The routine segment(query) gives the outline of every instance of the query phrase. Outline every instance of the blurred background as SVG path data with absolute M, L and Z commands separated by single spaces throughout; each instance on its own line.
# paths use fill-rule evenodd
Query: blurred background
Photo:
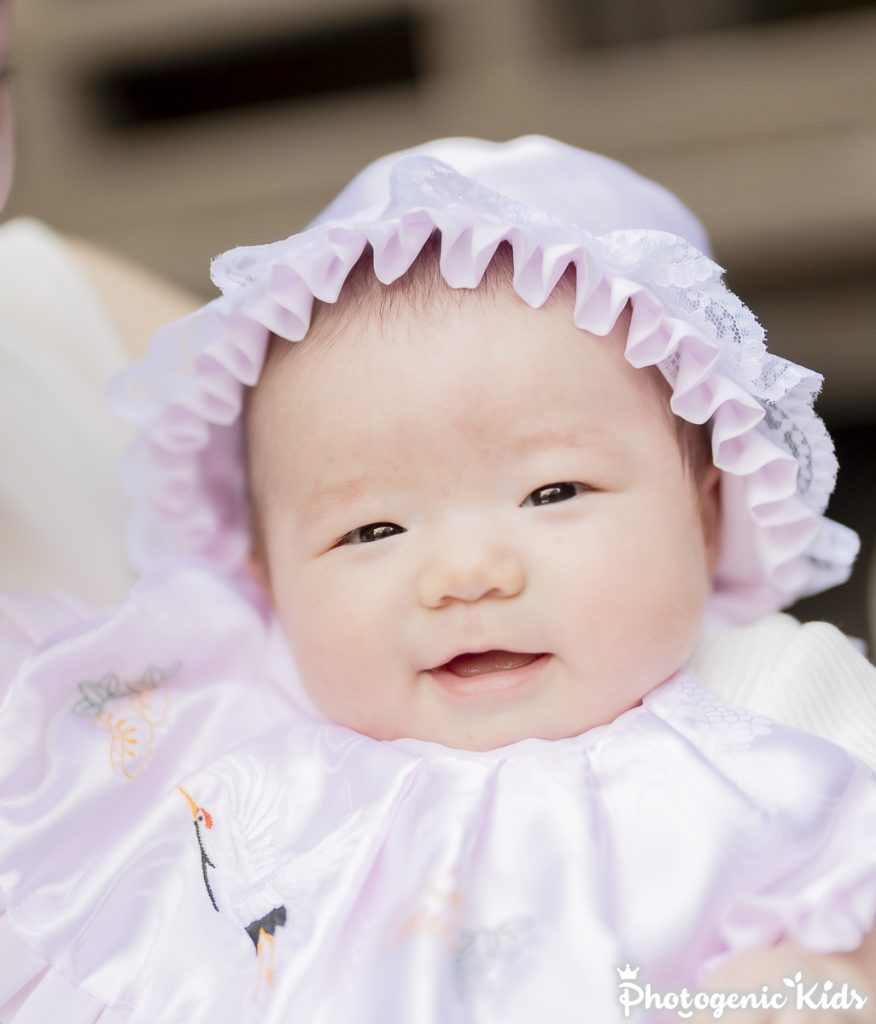
M 876 532 L 876 287 L 876 3 L 856 0 L 476 0 L 119 0 L 31 0 L 17 4 L 14 49 L 18 142 L 16 183 L 7 215 L 32 214 L 65 233 L 96 241 L 208 297 L 208 259 L 232 245 L 272 240 L 300 229 L 368 160 L 437 136 L 470 134 L 500 140 L 535 131 L 616 157 L 677 192 L 706 223 L 727 279 L 768 328 L 771 350 L 824 372 L 828 383 L 819 407 L 834 436 L 842 468 L 831 514 L 864 534 L 864 550 L 850 584 L 794 608 L 802 618 L 827 618 L 859 637 L 868 635 L 866 600 Z

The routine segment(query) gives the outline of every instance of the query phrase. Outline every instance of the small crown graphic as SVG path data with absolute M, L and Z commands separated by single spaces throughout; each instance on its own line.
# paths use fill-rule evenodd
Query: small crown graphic
M 636 981 L 639 971 L 639 967 L 634 968 L 628 963 L 625 967 L 621 968 L 621 967 L 616 968 L 620 981 Z

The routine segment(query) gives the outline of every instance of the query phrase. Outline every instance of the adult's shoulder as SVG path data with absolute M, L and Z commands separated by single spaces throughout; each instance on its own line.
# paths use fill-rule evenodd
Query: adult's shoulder
M 143 358 L 150 338 L 161 326 L 184 316 L 200 306 L 204 300 L 147 268 L 115 252 L 111 252 L 94 242 L 77 237 L 66 236 L 63 241 L 73 259 L 99 301 L 113 326 L 128 358 Z
M 146 270 L 92 244 L 66 238 L 35 219 L 18 218 L 0 225 L 0 405 L 3 409 L 3 429 L 0 440 L 0 590 L 27 588 L 80 594 L 95 602 L 119 601 L 135 579 L 125 551 L 126 507 L 117 477 L 117 459 L 131 437 L 131 426 L 112 414 L 105 401 L 106 382 L 133 356 L 142 354 L 147 336 L 164 323 L 197 306 L 198 300 Z
M 10 310 L 20 305 L 30 321 L 52 316 L 57 308 L 73 302 L 77 319 L 85 310 L 102 323 L 104 336 L 98 339 L 109 359 L 141 358 L 151 335 L 165 324 L 191 312 L 203 303 L 203 297 L 195 294 L 146 267 L 89 239 L 59 233 L 43 222 L 29 217 L 17 217 L 0 225 L 0 263 L 6 285 L 1 293 L 6 321 Z M 35 306 L 28 299 L 28 292 L 39 292 L 44 300 Z M 68 326 L 75 329 L 76 320 Z

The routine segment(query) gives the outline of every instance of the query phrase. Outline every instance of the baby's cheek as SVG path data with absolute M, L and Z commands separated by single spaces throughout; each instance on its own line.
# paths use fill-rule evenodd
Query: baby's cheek
M 303 684 L 309 695 L 323 713 L 339 724 L 371 734 L 372 730 L 365 727 L 380 704 L 380 689 L 376 681 L 387 674 L 385 647 L 386 636 L 369 612 L 368 595 L 354 596 L 347 587 L 334 588 L 315 588 L 300 595 L 290 595 L 278 602 L 278 614 Z
M 652 536 L 649 543 L 635 544 L 612 583 L 612 606 L 627 630 L 627 639 L 622 648 L 631 659 L 638 657 L 647 676 L 652 680 L 666 677 L 680 668 L 688 659 L 700 634 L 704 608 L 710 589 L 707 572 L 696 550 L 690 550 L 685 541 L 672 536 L 671 532 Z

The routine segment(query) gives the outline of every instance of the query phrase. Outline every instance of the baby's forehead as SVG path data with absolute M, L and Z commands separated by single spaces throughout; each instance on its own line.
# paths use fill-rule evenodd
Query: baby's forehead
M 674 431 L 679 422 L 669 408 L 670 387 L 656 368 L 635 369 L 623 357 L 630 315 L 621 314 L 608 336 L 595 336 L 575 326 L 573 297 L 555 294 L 543 308 L 534 309 L 517 295 L 509 281 L 494 280 L 485 290 L 459 290 L 445 284 L 419 293 L 409 288 L 395 302 L 361 301 L 361 291 L 317 316 L 309 333 L 298 343 L 274 336 L 257 391 L 268 398 L 261 422 L 272 422 L 282 431 L 281 417 L 297 429 L 330 408 L 353 433 L 374 434 L 377 423 L 390 418 L 398 425 L 410 425 L 423 416 L 445 419 L 461 409 L 457 399 L 462 392 L 464 417 L 470 412 L 472 438 L 476 436 L 477 413 L 507 406 L 516 410 L 533 429 L 570 430 L 607 432 L 620 422 L 625 435 L 638 422 L 643 430 L 659 429 L 662 422 Z
M 475 349 L 481 339 L 501 341 L 506 330 L 525 337 L 543 357 L 546 374 L 562 361 L 562 345 L 575 345 L 574 373 L 581 382 L 581 403 L 587 403 L 585 378 L 590 376 L 588 358 L 604 369 L 607 356 L 613 371 L 600 375 L 611 409 L 599 419 L 596 413 L 586 421 L 589 428 L 597 420 L 603 433 L 609 432 L 620 410 L 625 438 L 668 429 L 686 461 L 699 476 L 711 463 L 707 431 L 676 416 L 670 408 L 672 388 L 656 365 L 636 369 L 624 357 L 631 315 L 629 306 L 617 318 L 609 334 L 597 337 L 575 326 L 575 275 L 558 284 L 543 307 L 533 310 L 514 289 L 510 248 L 477 289 L 453 288 L 442 278 L 437 260 L 428 260 L 405 281 L 387 287 L 377 280 L 370 262 L 361 261 L 336 303 L 316 303 L 311 328 L 299 343 L 273 336 L 257 391 L 269 400 L 258 399 L 262 428 L 252 435 L 249 413 L 246 418 L 247 443 L 251 456 L 265 443 L 272 447 L 283 434 L 279 414 L 301 425 L 301 409 L 329 393 L 351 436 L 371 436 L 377 421 L 392 413 L 394 394 L 370 400 L 368 382 L 372 362 L 416 365 L 424 355 L 441 359 L 442 369 L 452 371 L 433 383 L 426 368 L 420 377 L 402 373 L 406 389 L 424 388 L 434 396 L 437 385 L 447 395 L 470 379 L 470 353 L 454 343 L 453 331 L 468 335 Z M 489 349 L 496 358 L 496 373 L 475 358 L 481 381 L 470 388 L 472 403 L 479 403 L 486 392 L 512 402 L 533 429 L 556 429 L 550 424 L 541 424 L 526 391 L 521 392 L 518 376 L 510 387 L 500 367 L 504 352 L 501 343 Z M 578 400 L 574 388 L 566 388 L 563 400 L 568 411 Z M 537 374 L 533 374 L 531 389 L 538 388 Z M 480 333 L 468 330 L 473 321 Z
M 554 387 L 570 345 L 575 349 L 571 375 L 585 393 L 590 359 L 604 384 L 597 404 L 603 411 L 600 426 L 604 429 L 618 420 L 616 411 L 643 431 L 666 428 L 674 434 L 683 453 L 697 452 L 696 463 L 708 462 L 702 439 L 688 435 L 704 433 L 676 417 L 669 406 L 672 389 L 657 367 L 634 368 L 624 357 L 631 315 L 629 306 L 620 313 L 607 336 L 594 336 L 574 325 L 576 285 L 574 264 L 566 270 L 542 307 L 534 309 L 515 290 L 512 247 L 500 244 L 476 288 L 451 287 L 443 277 L 440 264 L 440 243 L 437 237 L 429 241 L 404 276 L 387 285 L 377 279 L 368 249 L 350 271 L 335 303 L 314 301 L 310 329 L 300 342 L 272 336 L 254 402 L 248 400 L 245 427 L 250 454 L 281 432 L 284 418 L 301 426 L 303 412 L 321 397 L 334 404 L 351 434 L 372 434 L 376 421 L 392 414 L 397 395 L 382 390 L 379 399 L 369 400 L 371 374 L 396 365 L 406 391 L 451 394 L 461 387 L 468 387 L 472 404 L 480 404 L 487 393 L 517 407 L 531 422 L 536 418 L 530 397 L 541 384 Z M 532 366 L 531 389 L 520 387 L 520 377 L 503 368 L 515 346 L 501 344 L 504 339 L 525 340 L 538 355 Z M 565 388 L 559 403 L 573 411 L 578 400 L 573 388 Z M 253 437 L 251 406 L 261 406 L 257 418 L 262 426 Z M 404 372 L 422 361 L 422 374 Z M 455 344 L 458 334 L 468 338 L 466 346 Z M 482 348 L 491 353 L 488 360 L 478 356 Z
M 387 286 L 377 280 L 371 267 L 361 261 L 335 303 L 315 302 L 310 328 L 302 341 L 291 342 L 273 334 L 258 387 L 262 389 L 282 364 L 289 380 L 294 373 L 318 373 L 323 382 L 333 375 L 355 376 L 353 369 L 365 370 L 375 349 L 383 357 L 390 345 L 392 359 L 419 359 L 426 345 L 439 352 L 443 364 L 456 364 L 463 375 L 471 352 L 449 343 L 449 332 L 464 330 L 476 348 L 479 341 L 523 334 L 542 354 L 547 367 L 557 358 L 558 348 L 581 340 L 580 363 L 586 366 L 588 355 L 602 364 L 608 354 L 617 371 L 610 384 L 619 392 L 633 392 L 637 400 L 656 401 L 673 422 L 675 418 L 668 407 L 672 389 L 656 367 L 634 368 L 623 358 L 630 321 L 629 307 L 620 314 L 607 335 L 597 338 L 574 325 L 575 275 L 560 281 L 543 306 L 534 310 L 514 289 L 510 249 L 506 258 L 489 267 L 477 289 L 450 287 L 441 275 L 436 261 L 425 260 L 422 268 Z M 502 389 L 503 377 L 499 370 L 490 382 L 493 389 Z M 344 350 L 345 359 L 324 358 L 337 346 Z M 492 351 L 502 354 L 501 345 Z

